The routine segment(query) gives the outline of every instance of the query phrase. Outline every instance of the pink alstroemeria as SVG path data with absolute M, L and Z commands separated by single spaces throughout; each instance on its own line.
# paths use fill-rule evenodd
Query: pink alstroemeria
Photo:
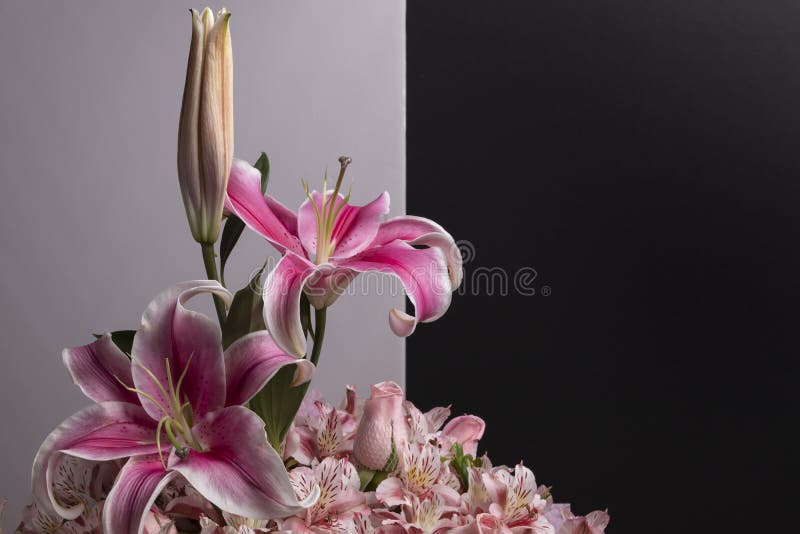
M 482 482 L 491 502 L 488 513 L 478 514 L 476 521 L 480 534 L 509 534 L 516 533 L 545 534 L 555 534 L 555 529 L 542 513 L 548 502 L 538 494 L 534 475 L 531 470 L 521 464 L 517 464 L 512 475 L 504 466 L 482 474 Z
M 313 468 L 301 467 L 293 469 L 289 475 L 299 499 L 305 499 L 308 494 L 319 488 L 320 496 L 316 504 L 298 516 L 281 521 L 281 528 L 296 534 L 348 534 L 356 528 L 353 522 L 354 513 L 369 514 L 369 509 L 366 505 L 366 495 L 359 490 L 360 482 L 358 471 L 347 459 L 337 459 L 329 456 Z
M 301 324 L 299 306 L 301 294 L 304 290 L 314 308 L 321 309 L 331 305 L 358 274 L 370 271 L 395 275 L 399 278 L 415 308 L 416 317 L 394 308 L 389 313 L 390 327 L 397 336 L 410 336 L 418 322 L 431 322 L 442 316 L 449 307 L 452 292 L 460 285 L 462 274 L 462 258 L 453 238 L 438 224 L 420 217 L 402 216 L 382 221 L 389 210 L 389 195 L 385 192 L 365 206 L 348 205 L 349 197 L 339 194 L 349 158 L 341 158 L 342 168 L 333 191 L 323 185 L 323 193 L 306 189 L 307 199 L 296 214 L 261 191 L 259 171 L 242 161 L 234 160 L 227 189 L 228 201 L 225 208 L 239 217 L 252 229 L 268 240 L 283 256 L 267 278 L 264 295 L 264 315 L 266 324 L 278 344 L 288 353 L 298 356 L 306 354 L 306 341 Z
M 416 496 L 423 500 L 435 493 L 440 497 L 442 506 L 447 506 L 449 511 L 455 511 L 460 503 L 460 496 L 457 490 L 449 485 L 450 477 L 450 471 L 447 464 L 443 462 L 437 446 L 432 443 L 409 443 L 404 447 L 396 474 L 387 478 L 381 482 L 376 491 L 376 498 L 388 507 L 412 504 L 412 497 Z
M 140 534 L 154 500 L 173 478 L 180 474 L 207 499 L 225 511 L 250 517 L 269 518 L 297 513 L 315 501 L 313 493 L 306 501 L 298 502 L 280 456 L 267 444 L 263 421 L 243 405 L 284 365 L 297 365 L 295 380 L 298 384 L 309 379 L 314 365 L 283 353 L 265 331 L 253 333 L 235 342 L 222 354 L 220 328 L 206 316 L 183 307 L 190 298 L 203 293 L 215 294 L 229 304 L 233 296 L 215 281 L 191 281 L 178 284 L 159 294 L 147 307 L 133 342 L 131 359 L 116 347 L 108 333 L 92 344 L 63 351 L 64 361 L 76 384 L 95 404 L 76 413 L 53 431 L 40 448 L 33 465 L 33 489 L 36 504 L 49 507 L 67 520 L 80 516 L 85 504 L 61 502 L 54 488 L 54 476 L 64 455 L 99 461 L 128 458 L 106 500 L 103 514 L 104 532 Z
M 292 458 L 302 465 L 311 465 L 315 459 L 323 459 L 329 457 L 341 457 L 352 452 L 356 428 L 356 418 L 345 410 L 339 410 L 322 400 L 315 400 L 311 409 L 303 407 L 288 431 L 283 446 L 283 453 L 284 459 Z M 308 399 L 308 395 L 303 401 L 304 405 Z

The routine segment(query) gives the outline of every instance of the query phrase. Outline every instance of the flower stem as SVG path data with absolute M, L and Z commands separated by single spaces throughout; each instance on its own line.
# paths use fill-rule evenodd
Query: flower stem
M 326 312 L 327 308 L 323 308 L 315 310 L 315 318 L 313 336 L 313 345 L 310 357 L 310 361 L 316 366 L 318 363 L 322 347 L 325 334 L 326 320 Z
M 213 243 L 201 243 L 202 254 L 205 268 L 208 278 L 213 280 L 220 281 L 217 271 L 216 260 Z M 225 305 L 221 298 L 214 294 L 213 297 L 219 323 L 221 327 L 225 324 L 226 312 Z

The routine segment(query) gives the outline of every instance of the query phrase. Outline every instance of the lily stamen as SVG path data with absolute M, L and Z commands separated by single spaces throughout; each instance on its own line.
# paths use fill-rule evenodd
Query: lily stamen
M 318 206 L 311 193 L 307 182 L 301 180 L 304 191 L 314 210 L 317 228 L 316 263 L 321 264 L 326 263 L 336 247 L 336 241 L 333 237 L 338 217 L 345 205 L 349 202 L 352 192 L 352 185 L 344 198 L 339 202 L 339 196 L 346 170 L 351 161 L 349 157 L 343 156 L 339 158 L 340 170 L 333 191 L 329 194 L 327 186 L 327 168 L 324 174 L 321 202 Z

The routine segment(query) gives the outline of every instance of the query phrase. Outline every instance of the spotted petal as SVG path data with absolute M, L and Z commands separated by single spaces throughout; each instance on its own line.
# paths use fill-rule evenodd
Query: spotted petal
M 140 457 L 132 458 L 128 461 L 120 472 L 111 491 L 106 499 L 103 511 L 103 532 L 118 534 L 142 534 L 148 514 L 156 499 L 164 488 L 177 474 L 167 472 L 156 454 Z
M 198 280 L 179 283 L 165 290 L 150 303 L 142 316 L 141 325 L 134 338 L 132 349 L 134 384 L 145 394 L 139 393 L 141 404 L 154 419 L 159 420 L 164 416 L 163 410 L 147 396 L 151 397 L 167 410 L 171 411 L 163 391 L 169 392 L 168 363 L 174 385 L 185 369 L 186 373 L 181 390 L 181 398 L 188 397 L 195 414 L 200 415 L 221 408 L 225 400 L 225 380 L 220 328 L 204 314 L 185 308 L 184 304 L 195 295 L 210 293 L 220 297 L 229 305 L 232 295 L 216 281 Z
M 225 352 L 225 361 L 227 385 L 227 406 L 242 405 L 246 403 L 267 384 L 276 373 L 283 367 L 287 365 L 296 365 L 293 386 L 307 382 L 311 377 L 314 371 L 314 366 L 310 361 L 294 357 L 287 354 L 277 345 L 268 332 L 264 331 L 258 331 L 241 338 L 232 344 Z
M 82 513 L 84 506 L 62 506 L 54 494 L 52 486 L 52 482 L 63 454 L 67 454 L 90 460 L 104 461 L 138 455 L 157 453 L 155 442 L 156 432 L 156 424 L 140 406 L 121 402 L 106 402 L 90 406 L 78 412 L 63 422 L 45 439 L 35 458 L 32 471 L 33 489 L 34 498 L 40 506 L 49 506 L 57 513 L 66 519 L 74 519 Z
M 255 414 L 244 407 L 234 406 L 203 416 L 191 430 L 202 446 L 204 452 L 190 450 L 184 460 L 173 451 L 169 460 L 169 467 L 183 475 L 189 483 L 211 502 L 226 512 L 255 519 L 270 519 L 295 515 L 315 502 L 319 495 L 318 490 L 301 501 L 297 499 L 280 456 L 268 445 L 263 421 Z
M 85 395 L 96 402 L 113 401 L 120 401 L 138 404 L 138 399 L 136 394 L 126 389 L 122 384 L 132 385 L 131 361 L 113 342 L 110 334 L 106 333 L 93 343 L 79 347 L 64 349 L 62 354 L 63 360 L 75 383 Z

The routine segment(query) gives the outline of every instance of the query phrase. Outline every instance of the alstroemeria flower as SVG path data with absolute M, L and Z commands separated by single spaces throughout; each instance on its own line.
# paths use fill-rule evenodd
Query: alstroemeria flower
M 585 516 L 575 516 L 570 512 L 565 516 L 563 524 L 557 534 L 603 534 L 610 520 L 609 514 L 603 511 L 594 511 Z
M 366 495 L 359 490 L 360 482 L 358 471 L 347 459 L 337 459 L 329 456 L 313 468 L 301 467 L 293 469 L 289 475 L 299 499 L 304 499 L 318 487 L 321 494 L 316 504 L 299 516 L 281 520 L 281 529 L 297 534 L 347 534 L 354 530 L 353 518 L 355 513 L 369 513 L 369 509 L 366 505 Z
M 302 465 L 311 465 L 315 459 L 323 459 L 329 457 L 339 457 L 348 454 L 352 451 L 356 428 L 356 418 L 345 410 L 339 410 L 321 400 L 315 400 L 310 410 L 304 407 L 302 415 L 299 411 L 298 415 L 287 433 L 283 446 L 283 453 L 284 459 L 292 458 Z M 303 402 L 307 403 L 308 395 Z
M 416 317 L 394 308 L 389 313 L 390 327 L 397 336 L 410 336 L 418 322 L 431 322 L 442 316 L 449 307 L 452 292 L 460 285 L 462 274 L 462 258 L 453 238 L 438 224 L 420 217 L 402 216 L 382 221 L 389 210 L 389 194 L 384 192 L 366 206 L 351 206 L 340 191 L 348 158 L 341 158 L 342 169 L 332 192 L 324 184 L 322 193 L 306 189 L 307 199 L 296 214 L 261 191 L 259 171 L 242 161 L 234 160 L 227 189 L 228 199 L 225 208 L 239 217 L 252 229 L 265 238 L 284 255 L 267 277 L 264 294 L 264 316 L 266 324 L 276 341 L 286 352 L 299 356 L 306 354 L 306 341 L 301 324 L 299 306 L 303 290 L 315 308 L 320 309 L 331 305 L 358 274 L 370 271 L 394 275 L 399 278 L 415 308 Z
M 103 514 L 104 532 L 141 534 L 147 514 L 159 493 L 179 473 L 207 499 L 223 510 L 250 517 L 269 518 L 295 514 L 314 502 L 316 494 L 301 503 L 296 498 L 280 456 L 267 444 L 263 421 L 243 405 L 284 365 L 297 365 L 295 380 L 300 383 L 309 379 L 314 365 L 283 353 L 265 331 L 253 333 L 235 342 L 222 354 L 220 328 L 205 315 L 183 307 L 190 298 L 205 293 L 215 294 L 229 304 L 233 296 L 215 281 L 191 281 L 175 285 L 158 295 L 147 307 L 133 342 L 131 359 L 118 349 L 108 333 L 92 344 L 63 351 L 64 361 L 76 384 L 95 404 L 78 412 L 55 429 L 41 446 L 34 462 L 34 497 L 39 506 L 47 505 L 67 520 L 79 517 L 85 505 L 59 501 L 52 479 L 64 455 L 100 461 L 129 457 L 106 500 Z
M 460 503 L 460 494 L 454 489 L 445 483 L 449 480 L 449 472 L 448 465 L 441 460 L 438 447 L 432 443 L 416 444 L 411 442 L 404 447 L 396 475 L 387 478 L 381 482 L 376 491 L 376 498 L 388 507 L 412 504 L 412 496 L 416 496 L 423 500 L 435 493 L 441 498 L 442 506 L 448 506 L 450 511 L 455 511 Z
M 489 513 L 479 514 L 476 519 L 481 534 L 509 534 L 515 532 L 529 532 L 533 534 L 555 534 L 555 529 L 542 513 L 548 502 L 538 494 L 534 475 L 531 470 L 519 463 L 514 469 L 513 476 L 504 466 L 482 474 L 483 485 L 492 503 L 489 507 Z

